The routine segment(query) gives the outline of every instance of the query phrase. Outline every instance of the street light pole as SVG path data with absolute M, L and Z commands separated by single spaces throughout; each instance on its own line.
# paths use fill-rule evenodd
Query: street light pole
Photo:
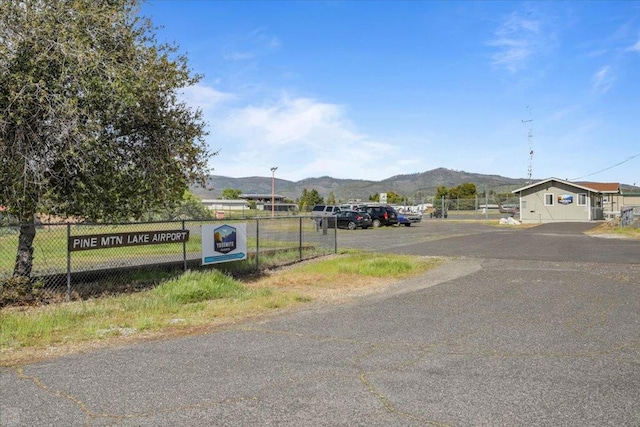
M 275 171 L 279 168 L 275 167 L 271 167 L 272 177 L 272 188 L 271 209 L 271 213 L 272 219 L 275 215 Z

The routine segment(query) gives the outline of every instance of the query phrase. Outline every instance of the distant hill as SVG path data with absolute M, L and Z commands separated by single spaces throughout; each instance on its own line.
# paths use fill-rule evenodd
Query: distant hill
M 369 196 L 384 192 L 392 192 L 418 200 L 427 199 L 435 195 L 439 186 L 454 187 L 464 183 L 474 183 L 480 193 L 485 188 L 496 193 L 508 192 L 526 185 L 527 180 L 523 178 L 510 178 L 497 175 L 489 175 L 440 168 L 424 172 L 394 176 L 381 181 L 376 181 L 345 179 L 338 179 L 326 176 L 315 178 L 308 178 L 296 182 L 275 178 L 275 192 L 292 200 L 299 198 L 304 188 L 310 190 L 315 189 L 325 200 L 332 191 L 338 201 L 345 201 L 352 199 L 368 200 Z M 221 197 L 222 190 L 227 188 L 238 189 L 247 194 L 271 194 L 271 177 L 255 177 L 233 178 L 213 175 L 208 178 L 207 188 L 197 187 L 192 187 L 192 191 L 199 197 L 205 199 L 215 199 Z M 640 187 L 621 185 L 622 190 L 640 192 Z
M 345 179 L 338 179 L 326 176 L 317 178 L 308 178 L 296 182 L 275 178 L 276 194 L 295 200 L 302 194 L 303 189 L 310 190 L 315 189 L 320 195 L 326 199 L 332 191 L 338 200 L 345 201 L 352 199 L 368 200 L 369 196 L 383 192 L 394 192 L 398 194 L 418 199 L 428 198 L 436 194 L 438 186 L 454 187 L 461 184 L 470 182 L 475 184 L 480 192 L 484 188 L 498 192 L 505 192 L 526 185 L 526 179 L 517 179 L 504 177 L 497 175 L 486 175 L 452 170 L 444 168 L 439 168 L 427 172 L 394 176 L 381 181 L 376 181 Z M 211 199 L 220 198 L 223 190 L 227 188 L 238 189 L 247 194 L 271 194 L 271 177 L 252 177 L 234 178 L 212 175 L 208 179 L 207 188 L 197 187 L 192 187 L 192 191 L 200 198 Z

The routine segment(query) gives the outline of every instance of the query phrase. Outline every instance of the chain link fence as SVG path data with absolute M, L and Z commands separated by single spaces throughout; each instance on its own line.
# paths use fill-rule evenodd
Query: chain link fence
M 335 229 L 323 230 L 309 217 L 297 216 L 293 217 L 205 220 L 109 224 L 62 223 L 38 224 L 34 241 L 32 279 L 41 283 L 45 292 L 50 293 L 50 298 L 71 299 L 112 292 L 120 292 L 153 285 L 153 278 L 189 269 L 214 268 L 233 274 L 245 274 L 337 252 L 337 233 Z M 205 225 L 221 226 L 225 224 L 229 225 L 246 224 L 247 260 L 209 265 L 202 265 L 202 230 Z M 12 276 L 18 246 L 19 226 L 2 226 L 0 230 L 0 281 L 7 280 Z M 189 235 L 184 241 L 178 238 Z
M 514 216 L 514 212 L 519 208 L 519 199 L 517 196 L 499 199 L 492 196 L 485 197 L 479 196 L 475 198 L 449 198 L 435 199 L 433 202 L 433 207 L 430 213 L 432 217 L 436 214 L 435 217 L 463 220 L 474 220 L 479 221 L 496 219 L 508 216 Z M 441 215 L 442 212 L 447 215 Z

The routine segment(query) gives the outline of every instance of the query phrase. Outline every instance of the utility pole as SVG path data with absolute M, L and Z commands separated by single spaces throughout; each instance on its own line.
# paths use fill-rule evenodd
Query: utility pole
M 528 124 L 529 128 L 528 127 L 527 138 L 529 150 L 529 159 L 527 171 L 527 184 L 530 184 L 532 180 L 532 161 L 534 152 L 532 147 L 532 143 L 533 133 L 531 125 L 533 121 L 531 117 L 531 108 L 527 105 L 527 109 L 529 112 L 529 120 L 522 120 L 522 124 Z
M 271 213 L 272 219 L 275 215 L 275 171 L 279 168 L 277 167 L 271 167 L 272 177 L 272 187 L 271 208 Z

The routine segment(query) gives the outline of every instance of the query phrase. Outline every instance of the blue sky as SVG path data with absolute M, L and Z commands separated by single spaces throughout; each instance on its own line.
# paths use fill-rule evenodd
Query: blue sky
M 209 127 L 208 145 L 220 154 L 211 160 L 212 174 L 232 177 L 271 176 L 270 168 L 277 165 L 276 177 L 294 181 L 310 177 L 381 180 L 399 174 L 422 172 L 441 167 L 469 172 L 527 178 L 532 148 L 531 172 L 534 179 L 556 178 L 640 185 L 640 1 L 571 2 L 307 1 L 148 1 L 140 12 L 159 26 L 158 40 L 175 42 L 189 58 L 191 68 L 204 76 L 199 85 L 185 90 L 187 102 L 202 109 Z

